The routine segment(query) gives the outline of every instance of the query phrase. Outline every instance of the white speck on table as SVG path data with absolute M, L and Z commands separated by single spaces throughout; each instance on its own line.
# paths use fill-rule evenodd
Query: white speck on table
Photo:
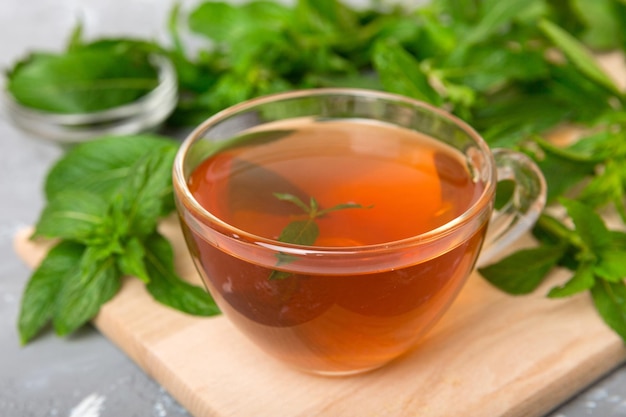
M 75 406 L 72 410 L 69 417 L 99 417 L 103 407 L 106 397 L 94 393 L 84 398 L 76 407 Z

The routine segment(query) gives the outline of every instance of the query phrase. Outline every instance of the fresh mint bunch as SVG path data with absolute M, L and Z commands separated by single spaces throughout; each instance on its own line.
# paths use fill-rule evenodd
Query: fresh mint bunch
M 481 271 L 497 287 L 516 295 L 533 291 L 556 265 L 572 270 L 572 281 L 549 292 L 551 298 L 589 291 L 602 318 L 626 341 L 626 293 L 623 282 L 626 271 L 619 255 L 624 249 L 623 223 L 617 231 L 608 229 L 598 214 L 609 206 L 626 222 L 626 95 L 594 60 L 595 52 L 626 52 L 626 3 L 622 0 L 433 0 L 415 10 L 388 6 L 381 0 L 356 9 L 338 0 L 296 0 L 290 5 L 268 0 L 252 0 L 247 2 L 203 1 L 187 11 L 176 3 L 168 21 L 171 45 L 123 39 L 82 42 L 79 28 L 71 37 L 66 56 L 36 53 L 9 71 L 9 92 L 50 110 L 74 112 L 95 96 L 94 105 L 112 106 L 150 86 L 133 80 L 156 81 L 149 68 L 127 68 L 133 57 L 156 50 L 167 55 L 176 66 L 180 94 L 177 109 L 167 122 L 172 126 L 193 126 L 228 106 L 266 93 L 314 87 L 364 87 L 384 90 L 420 99 L 451 111 L 477 129 L 492 147 L 515 148 L 535 158 L 547 180 L 550 206 L 563 205 L 569 219 L 543 215 L 533 231 L 540 241 L 536 248 L 521 251 Z M 126 271 L 149 281 L 148 288 L 159 297 L 172 293 L 158 291 L 159 271 L 171 270 L 168 243 L 149 232 L 155 222 L 128 214 L 137 207 L 155 214 L 158 208 L 136 205 L 131 195 L 120 195 L 119 178 L 129 181 L 129 189 L 139 190 L 145 182 L 141 174 L 165 164 L 166 154 L 143 159 L 144 147 L 128 154 L 143 160 L 143 169 L 126 158 L 126 143 L 120 152 L 110 151 L 111 171 L 106 162 L 93 157 L 89 164 L 57 168 L 63 175 L 51 175 L 47 185 L 50 213 L 77 210 L 78 216 L 43 215 L 37 232 L 62 239 L 32 278 L 35 288 L 25 299 L 29 306 L 22 313 L 25 341 L 49 320 L 62 331 L 75 326 L 63 323 L 68 314 L 56 299 L 85 302 L 92 306 L 116 291 L 118 277 Z M 83 301 L 51 277 L 63 269 L 70 278 L 78 259 L 81 273 L 100 291 L 87 291 Z M 130 88 L 104 89 L 96 70 L 108 63 L 113 62 L 128 76 Z M 564 124 L 578 127 L 583 137 L 574 144 L 553 144 L 545 133 Z M 182 32 L 191 32 L 198 42 L 193 53 L 186 48 Z M 300 236 L 312 236 L 314 221 L 304 221 Z M 81 82 L 64 76 L 80 69 L 86 70 Z M 104 175 L 82 175 L 92 166 L 102 166 Z M 222 145 L 235 147 L 251 138 L 240 138 Z M 149 261 L 157 258 L 165 261 L 165 270 Z M 76 88 L 48 89 L 49 83 Z M 101 97 L 106 89 L 119 98 Z M 172 297 L 169 303 L 191 305 Z M 94 89 L 99 94 L 82 92 L 83 87 Z M 163 213 L 172 200 L 165 196 Z M 207 155 L 220 149 L 206 149 Z
M 357 9 L 335 0 L 299 0 L 288 6 L 276 1 L 253 0 L 239 4 L 223 1 L 203 1 L 184 14 L 179 5 L 173 9 L 169 21 L 169 29 L 173 43 L 171 54 L 180 74 L 180 89 L 183 93 L 177 109 L 169 122 L 174 124 L 193 125 L 221 109 L 259 95 L 304 88 L 341 86 L 362 87 L 381 89 L 380 81 L 372 73 L 371 48 L 377 38 L 406 39 L 407 43 L 415 41 L 417 22 L 415 18 L 397 8 L 386 12 L 378 11 L 373 8 Z M 196 36 L 198 48 L 193 54 L 186 50 L 180 34 L 184 29 Z
M 546 295 L 552 298 L 568 297 L 586 291 L 590 291 L 596 308 L 607 324 L 626 340 L 626 286 L 623 281 L 626 273 L 626 233 L 609 230 L 600 216 L 590 207 L 578 201 L 564 199 L 560 201 L 567 210 L 568 216 L 573 224 L 572 228 L 565 227 L 561 222 L 547 215 L 540 218 L 535 232 L 540 244 L 536 247 L 519 251 L 495 264 L 481 269 L 480 273 L 491 283 L 507 293 L 519 295 L 532 292 L 544 281 L 549 271 L 558 266 L 570 269 L 573 273 L 564 285 L 552 287 Z
M 82 326 L 97 314 L 101 306 L 113 297 L 119 289 L 124 276 L 136 277 L 144 282 L 148 291 L 158 302 L 190 314 L 208 316 L 220 313 L 206 290 L 183 281 L 174 271 L 172 244 L 156 230 L 159 220 L 174 209 L 173 201 L 171 171 L 177 148 L 176 142 L 153 135 L 133 136 L 105 137 L 78 145 L 67 152 L 50 170 L 45 185 L 47 203 L 37 223 L 33 237 L 55 238 L 59 240 L 32 275 L 23 294 L 18 326 L 22 343 L 26 344 L 50 322 L 58 335 L 68 335 Z

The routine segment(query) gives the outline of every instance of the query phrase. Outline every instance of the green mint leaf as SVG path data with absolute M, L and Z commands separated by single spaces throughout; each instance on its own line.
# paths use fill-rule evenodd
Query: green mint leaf
M 622 218 L 626 222 L 626 210 L 623 200 L 626 183 L 626 176 L 623 170 L 622 163 L 612 160 L 608 160 L 603 166 L 602 171 L 596 174 L 588 181 L 576 199 L 593 208 L 603 208 L 612 203 Z
M 73 29 L 68 38 L 66 50 L 70 51 L 76 50 L 84 46 L 83 37 L 84 28 L 82 22 L 79 22 Z
M 57 193 L 70 190 L 79 190 L 88 191 L 99 195 L 104 199 L 109 200 L 128 176 L 132 167 L 141 156 L 157 148 L 178 146 L 172 139 L 156 135 L 144 134 L 143 135 L 109 136 L 95 139 L 91 141 L 79 144 L 67 151 L 53 166 L 48 173 L 45 183 L 45 192 L 48 200 L 52 200 Z
M 294 274 L 290 272 L 276 270 L 272 270 L 270 274 L 268 279 L 271 280 L 280 280 L 288 278 Z
M 592 55 L 575 37 L 557 25 L 545 19 L 538 24 L 540 29 L 565 55 L 578 70 L 585 76 L 599 86 L 604 88 L 613 94 L 620 96 L 621 92 L 610 77 L 601 69 Z
M 22 297 L 18 325 L 21 344 L 26 344 L 41 331 L 44 326 L 52 319 L 57 302 L 57 298 L 63 284 L 68 277 L 74 274 L 85 249 L 83 245 L 73 242 L 61 242 L 52 248 L 30 277 Z
M 282 201 L 285 201 L 290 202 L 294 204 L 303 210 L 304 213 L 310 214 L 311 212 L 311 207 L 306 205 L 301 199 L 294 195 L 287 193 L 274 193 L 273 195 L 278 199 Z
M 612 246 L 626 251 L 626 232 L 616 230 L 612 230 L 611 232 Z
M 556 145 L 540 136 L 536 136 L 531 139 L 539 145 L 543 151 L 562 158 L 568 160 L 579 163 L 599 163 L 598 156 L 595 152 L 598 146 L 594 146 L 594 152 L 585 151 L 580 147 L 581 143 L 577 142 L 575 146 L 564 147 Z M 586 141 L 591 139 L 589 137 L 583 140 Z
M 126 243 L 120 255 L 118 256 L 117 261 L 120 272 L 124 275 L 136 277 L 146 283 L 150 282 L 150 277 L 147 271 L 145 263 L 145 257 L 146 255 L 144 247 L 141 241 L 137 237 L 133 237 Z
M 308 29 L 312 29 L 323 33 L 334 32 L 346 34 L 354 30 L 357 24 L 358 17 L 355 11 L 346 6 L 337 0 L 299 0 L 296 7 L 296 21 Z
M 515 147 L 520 140 L 544 132 L 559 123 L 568 120 L 573 110 L 563 105 L 562 101 L 545 91 L 540 91 L 529 93 L 518 92 L 515 88 L 507 89 L 499 95 L 498 94 L 491 96 L 483 102 L 479 97 L 476 101 L 472 122 L 475 128 L 482 132 L 484 138 L 493 146 Z
M 532 231 L 534 237 L 544 244 L 551 245 L 556 245 L 560 243 L 573 245 L 580 240 L 576 232 L 568 227 L 560 220 L 544 213 L 539 216 L 539 217 Z
M 93 242 L 87 245 L 79 266 L 81 275 L 88 276 L 93 274 L 99 263 L 107 259 L 114 259 L 125 251 L 118 236 L 112 235 L 107 239 L 103 239 L 99 242 Z
M 180 32 L 180 27 L 179 23 L 181 16 L 181 2 L 176 2 L 173 6 L 169 13 L 167 21 L 167 25 L 168 33 L 173 45 L 173 53 L 178 56 L 181 57 L 185 56 L 186 51 L 184 46 Z
M 573 144 L 566 148 L 566 152 L 570 155 L 576 155 L 580 161 L 585 159 L 599 163 L 605 161 L 617 154 L 626 155 L 624 136 L 618 139 L 614 133 L 607 130 L 591 134 L 576 141 Z
M 309 208 L 310 206 L 309 214 L 311 217 L 316 218 L 321 216 L 319 209 L 319 204 L 315 198 L 311 196 L 309 199 Z
M 424 56 L 445 58 L 457 47 L 458 41 L 458 37 L 456 33 L 456 28 L 448 25 L 437 16 L 429 13 L 424 13 L 418 17 L 420 25 L 416 25 L 415 19 L 401 19 L 389 21 L 379 37 L 381 39 L 392 39 L 404 45 L 410 44 L 413 39 L 419 38 L 420 49 Z
M 189 314 L 201 316 L 211 316 L 221 314 L 219 309 L 212 298 L 204 288 L 193 285 L 181 279 L 176 273 L 174 267 L 174 259 L 171 245 L 167 239 L 156 232 L 145 240 L 146 268 L 151 279 L 146 288 L 155 300 L 162 304 Z
M 560 201 L 566 209 L 575 226 L 576 231 L 582 241 L 589 248 L 595 252 L 603 250 L 611 244 L 611 234 L 601 217 L 591 208 L 578 201 L 562 198 Z
M 108 109 L 134 101 L 156 87 L 158 83 L 157 71 L 150 62 L 146 53 L 140 49 L 130 49 L 113 47 L 107 48 L 88 49 L 80 48 L 59 55 L 47 54 L 33 54 L 11 72 L 7 88 L 16 101 L 26 106 L 45 111 L 59 113 L 86 113 Z
M 464 23 L 469 23 L 473 24 L 477 20 L 479 13 L 479 4 L 473 0 L 434 0 L 430 2 L 432 11 L 438 14 L 445 13 L 451 17 L 452 21 L 456 24 L 461 25 Z
M 229 3 L 220 1 L 204 2 L 192 11 L 188 20 L 189 28 L 194 32 L 218 42 L 230 42 L 235 45 L 240 39 L 250 33 L 255 33 L 262 31 L 278 32 L 292 18 L 292 10 L 276 2 L 256 0 L 242 5 L 233 5 Z
M 399 45 L 391 41 L 383 42 L 382 41 L 375 44 L 372 60 L 382 84 L 386 90 L 425 101 L 433 104 L 440 105 L 442 101 L 440 96 L 430 84 L 427 74 L 422 71 L 418 60 Z
M 83 254 L 78 268 L 74 264 L 74 273 L 64 277 L 62 287 L 58 295 L 54 312 L 53 323 L 56 334 L 62 336 L 71 334 L 97 315 L 102 305 L 111 299 L 118 291 L 121 286 L 121 276 L 112 256 L 107 256 L 99 250 L 88 247 Z
M 525 249 L 518 251 L 496 263 L 479 269 L 480 274 L 489 282 L 497 288 L 510 294 L 518 295 L 527 294 L 535 290 L 544 279 L 550 270 L 557 265 L 560 259 L 565 254 L 565 247 L 560 245 L 543 245 L 535 248 Z
M 277 31 L 286 25 L 292 24 L 293 13 L 293 9 L 278 2 L 267 0 L 252 0 L 239 6 L 252 22 L 251 24 L 258 26 L 258 28 L 264 29 L 275 35 Z M 255 27 L 253 32 L 257 33 L 257 28 Z
M 573 276 L 562 286 L 558 287 L 554 287 L 548 292 L 548 297 L 553 298 L 559 298 L 568 297 L 581 292 L 591 289 L 595 285 L 594 271 L 594 267 L 593 263 L 581 263 Z
M 52 200 L 48 202 L 41 214 L 36 226 L 33 237 L 61 238 L 86 243 L 103 227 L 107 213 L 107 202 L 97 194 L 82 190 L 70 190 L 57 193 Z
M 601 278 L 607 281 L 614 282 L 620 282 L 626 278 L 626 251 L 622 248 L 608 248 L 599 252 L 598 257 L 598 261 L 594 268 L 594 273 Z
M 278 239 L 281 242 L 307 246 L 313 245 L 319 234 L 319 229 L 313 218 L 306 219 L 308 220 L 294 221 L 290 222 L 282 231 Z
M 508 84 L 507 83 L 527 80 L 532 81 L 549 76 L 549 64 L 545 59 L 542 49 L 535 49 L 523 43 L 517 48 L 506 45 L 506 38 L 503 38 L 504 45 L 500 46 L 500 40 L 497 44 L 489 43 L 476 45 L 471 48 L 471 54 L 467 54 L 465 66 L 462 71 L 463 73 L 464 85 L 471 87 L 472 93 L 488 93 Z
M 151 234 L 156 227 L 160 217 L 169 212 L 173 201 L 171 171 L 177 149 L 173 147 L 161 147 L 145 154 L 131 167 L 125 180 L 121 183 L 112 208 L 118 223 L 127 225 L 122 230 L 124 234 L 141 237 Z
M 503 180 L 497 182 L 496 187 L 496 193 L 494 203 L 494 207 L 496 210 L 500 210 L 511 201 L 511 199 L 516 188 L 516 182 L 512 180 Z
M 273 193 L 278 200 L 289 202 L 300 208 L 304 213 L 308 215 L 308 219 L 304 220 L 291 221 L 281 232 L 278 241 L 286 243 L 291 243 L 306 246 L 310 246 L 314 244 L 319 235 L 319 228 L 315 220 L 320 217 L 324 216 L 331 212 L 345 209 L 362 208 L 371 208 L 372 206 L 367 207 L 354 203 L 342 203 L 327 209 L 320 210 L 319 204 L 314 197 L 310 197 L 308 206 L 298 197 L 288 193 Z M 298 258 L 292 255 L 283 253 L 276 254 L 278 266 L 297 261 Z M 269 279 L 271 280 L 287 278 L 293 274 L 283 271 L 273 270 L 270 274 Z
M 276 266 L 285 265 L 297 261 L 299 258 L 291 254 L 281 253 L 276 254 L 277 262 Z M 293 275 L 292 272 L 276 270 L 272 270 L 269 276 L 268 280 L 278 280 L 287 278 Z
M 535 143 L 539 144 L 543 151 L 543 156 L 537 163 L 545 177 L 548 188 L 548 201 L 553 201 L 558 198 L 594 173 L 595 163 L 578 159 L 555 149 L 555 147 L 548 144 L 548 142 L 542 139 L 534 138 Z
M 572 7 L 581 21 L 584 23 L 585 27 L 580 37 L 582 42 L 594 49 L 602 50 L 615 49 L 621 47 L 620 42 L 625 40 L 618 16 L 617 3 L 615 0 L 598 0 L 594 1 L 578 0 L 572 0 Z
M 470 30 L 461 39 L 462 45 L 466 46 L 481 42 L 485 40 L 492 35 L 498 32 L 504 25 L 508 24 L 529 8 L 533 7 L 533 3 L 539 3 L 538 1 L 532 0 L 512 0 L 504 2 L 502 1 L 497 1 L 489 3 L 484 2 L 482 14 L 478 23 L 471 26 Z
M 327 214 L 335 211 L 339 211 L 349 209 L 369 209 L 373 208 L 373 205 L 365 206 L 355 203 L 342 203 L 327 209 L 323 209 L 318 211 L 316 217 L 321 217 Z
M 189 28 L 194 32 L 206 36 L 211 39 L 219 42 L 234 38 L 245 29 L 249 19 L 245 12 L 238 7 L 225 2 L 215 1 L 201 3 L 195 10 L 190 13 L 188 20 Z
M 612 329 L 626 342 L 626 285 L 622 282 L 613 283 L 601 280 L 598 280 L 592 289 L 591 294 L 596 308 L 600 315 L 608 326 Z
M 551 70 L 553 79 L 545 86 L 550 89 L 550 95 L 554 97 L 562 103 L 563 107 L 571 112 L 567 120 L 575 120 L 579 123 L 591 123 L 600 118 L 607 112 L 613 110 L 611 103 L 619 103 L 619 97 L 614 92 L 610 92 L 600 86 L 591 80 L 586 75 L 579 71 L 575 65 L 568 61 L 564 63 L 556 63 L 552 65 Z

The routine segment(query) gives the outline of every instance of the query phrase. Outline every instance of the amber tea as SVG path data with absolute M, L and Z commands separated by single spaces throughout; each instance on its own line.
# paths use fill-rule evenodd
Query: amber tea
M 296 120 L 266 126 L 250 135 L 250 145 L 244 140 L 205 160 L 195 169 L 188 180 L 189 190 L 203 207 L 225 223 L 254 235 L 276 240 L 290 223 L 308 219 L 303 209 L 277 197 L 276 193 L 293 195 L 306 204 L 313 197 L 321 209 L 349 203 L 362 205 L 333 211 L 313 220 L 320 231 L 311 246 L 340 247 L 379 245 L 409 238 L 438 228 L 465 212 L 483 192 L 482 186 L 474 182 L 462 155 L 453 148 L 419 133 L 384 123 L 354 120 L 332 121 Z M 267 351 L 300 368 L 331 372 L 367 368 L 396 356 L 409 347 L 445 308 L 470 270 L 482 240 L 483 230 L 479 228 L 469 239 L 443 253 L 432 253 L 429 260 L 416 265 L 408 264 L 381 271 L 376 264 L 363 265 L 361 274 L 333 274 L 323 270 L 306 273 L 290 273 L 291 262 L 276 262 L 276 268 L 287 272 L 271 280 L 271 269 L 257 264 L 254 259 L 242 259 L 221 250 L 197 235 L 191 235 L 193 252 L 205 272 L 206 284 L 224 312 Z
M 486 259 L 531 227 L 545 203 L 545 182 L 538 167 L 528 157 L 510 150 L 491 150 L 473 129 L 444 111 L 406 97 L 381 92 L 355 89 L 321 89 L 289 92 L 254 99 L 225 110 L 200 125 L 181 146 L 174 164 L 173 183 L 182 229 L 199 274 L 227 318 L 256 344 L 271 355 L 299 369 L 319 374 L 348 375 L 376 368 L 414 348 L 425 333 L 448 308 L 464 284 L 479 256 Z M 516 182 L 512 199 L 499 211 L 493 211 L 496 177 Z

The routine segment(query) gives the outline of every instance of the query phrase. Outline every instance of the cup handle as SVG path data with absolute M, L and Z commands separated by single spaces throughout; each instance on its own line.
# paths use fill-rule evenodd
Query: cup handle
M 509 180 L 514 182 L 515 186 L 509 199 L 502 207 L 495 209 L 491 218 L 481 253 L 477 262 L 478 268 L 487 265 L 504 249 L 533 227 L 546 204 L 547 187 L 544 176 L 538 166 L 525 154 L 507 149 L 497 148 L 492 151 L 496 164 L 498 182 Z

